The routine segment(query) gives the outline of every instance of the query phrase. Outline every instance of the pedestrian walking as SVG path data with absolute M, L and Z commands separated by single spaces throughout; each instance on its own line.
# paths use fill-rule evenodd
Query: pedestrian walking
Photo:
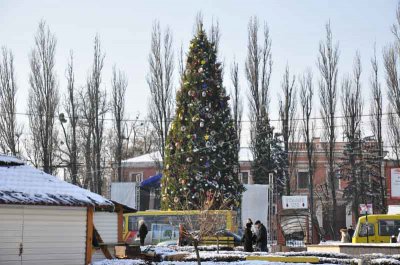
M 250 222 L 246 223 L 246 227 L 241 241 L 242 241 L 244 247 L 244 251 L 247 252 L 252 252 L 254 251 L 253 246 L 253 233 L 251 229 L 252 225 L 253 224 L 249 223 Z
M 260 252 L 266 252 L 268 251 L 267 244 L 267 231 L 264 225 L 258 220 L 255 223 L 255 224 L 257 228 L 256 241 L 256 245 Z
M 144 221 L 145 220 L 141 220 L 140 222 L 139 231 L 140 245 L 143 246 L 144 246 L 145 239 L 147 235 L 148 231 L 147 227 Z

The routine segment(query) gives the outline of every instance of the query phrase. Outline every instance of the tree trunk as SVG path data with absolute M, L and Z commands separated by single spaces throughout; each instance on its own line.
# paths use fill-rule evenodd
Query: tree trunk
M 195 241 L 193 242 L 196 255 L 197 263 L 199 265 L 201 265 L 201 258 L 200 258 L 198 246 L 199 242 L 197 240 L 193 240 Z

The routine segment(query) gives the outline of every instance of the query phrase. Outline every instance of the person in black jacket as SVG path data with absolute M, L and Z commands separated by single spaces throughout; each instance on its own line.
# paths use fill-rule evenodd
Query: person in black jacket
M 267 231 L 264 225 L 258 220 L 255 223 L 255 224 L 257 228 L 256 241 L 256 245 L 260 252 L 266 252 L 268 251 L 267 244 Z
M 244 251 L 247 252 L 253 252 L 253 234 L 251 228 L 252 224 L 251 223 L 247 223 L 246 226 L 242 239 L 242 242 L 244 247 Z
M 147 226 L 146 225 L 143 220 L 140 223 L 139 231 L 140 245 L 143 246 L 144 246 L 144 242 L 147 234 L 148 232 Z
M 354 230 L 352 225 L 351 224 L 348 230 L 348 233 L 351 239 L 353 237 L 355 230 Z

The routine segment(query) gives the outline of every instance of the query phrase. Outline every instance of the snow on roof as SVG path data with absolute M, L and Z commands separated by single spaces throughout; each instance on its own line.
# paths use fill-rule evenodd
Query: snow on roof
M 91 192 L 87 190 L 66 182 L 26 164 L 17 158 L 8 156 L 0 155 L 0 204 L 27 204 L 50 205 L 79 206 L 114 207 L 114 204 L 109 200 L 97 194 Z
M 122 161 L 122 164 L 130 164 L 148 166 L 152 166 L 150 165 L 158 162 L 163 160 L 160 153 L 156 151 L 157 152 L 154 152 L 135 157 L 127 159 Z M 241 147 L 239 153 L 239 161 L 242 162 L 250 162 L 253 160 L 253 156 L 250 148 L 248 147 Z
M 12 164 L 19 165 L 17 164 L 21 165 L 25 163 L 21 160 L 13 156 L 9 156 L 4 154 L 0 154 L 0 163 L 3 164 Z
M 122 163 L 143 163 L 150 162 L 161 161 L 162 159 L 161 154 L 158 152 L 153 152 L 151 153 L 150 153 L 135 157 L 127 159 L 128 160 L 123 160 Z

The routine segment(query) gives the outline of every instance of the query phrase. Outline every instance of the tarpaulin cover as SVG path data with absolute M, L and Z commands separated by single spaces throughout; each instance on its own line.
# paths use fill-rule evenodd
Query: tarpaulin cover
M 241 210 L 242 214 L 242 225 L 246 224 L 248 218 L 252 218 L 253 224 L 256 220 L 260 220 L 267 227 L 268 213 L 268 185 L 253 184 L 251 185 L 244 185 L 246 189 L 242 196 Z
M 111 198 L 112 200 L 125 205 L 127 206 L 135 209 L 137 207 L 136 200 L 136 183 L 134 182 L 129 182 L 119 183 L 113 182 L 111 185 Z
M 160 186 L 161 178 L 162 178 L 162 174 L 160 172 L 159 174 L 152 176 L 149 178 L 141 182 L 140 188 L 141 187 L 156 187 Z

